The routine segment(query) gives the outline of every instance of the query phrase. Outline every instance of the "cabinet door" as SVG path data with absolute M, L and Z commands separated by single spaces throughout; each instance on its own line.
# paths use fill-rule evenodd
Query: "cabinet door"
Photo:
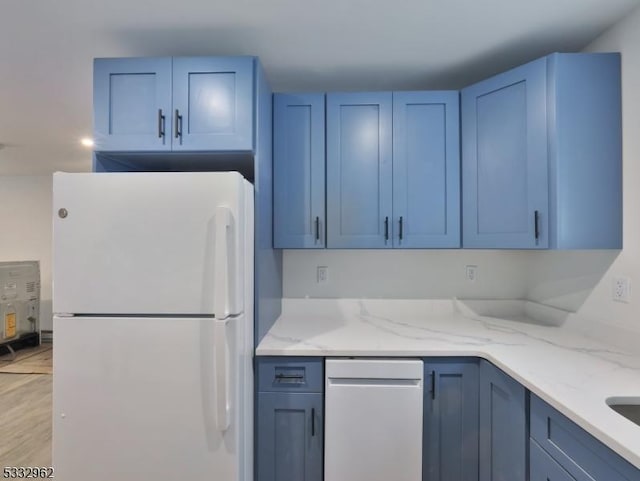
M 173 112 L 172 118 L 174 123 L 173 150 L 206 151 L 254 151 L 254 109 L 254 57 L 175 57 L 173 61 Z
M 532 439 L 530 450 L 530 481 L 575 481 L 577 480 L 565 470 L 554 460 Z M 585 480 L 588 478 L 585 473 Z
M 457 91 L 441 92 L 402 92 L 393 94 L 393 195 L 394 247 L 415 248 L 445 248 L 460 247 L 460 198 L 459 95 Z
M 425 358 L 425 384 L 430 387 L 425 390 L 423 435 L 424 439 L 423 470 L 423 481 L 478 481 L 478 361 L 446 360 L 435 361 Z
M 527 445 L 525 391 L 524 387 L 488 362 L 483 360 L 480 365 L 480 446 L 479 455 L 480 481 L 526 481 L 526 453 Z
M 536 443 L 578 481 L 604 480 L 609 481 L 623 481 L 640 480 L 640 471 L 610 449 L 534 394 L 530 394 L 530 429 L 531 443 Z
M 324 94 L 274 94 L 274 248 L 320 248 L 325 246 L 325 105 Z
M 94 138 L 96 151 L 161 151 L 170 150 L 172 130 L 171 121 L 171 79 L 172 58 L 115 58 L 113 59 L 95 59 L 94 64 Z
M 392 96 L 390 92 L 371 93 L 339 93 L 327 94 L 327 246 L 331 248 L 392 248 L 393 225 L 392 215 Z
M 323 447 L 323 395 L 304 393 L 258 393 L 258 418 L 257 463 L 256 477 L 257 481 L 322 481 Z
M 543 58 L 468 87 L 462 91 L 462 128 L 463 246 L 468 248 L 548 248 L 548 179 L 546 85 L 546 59 Z

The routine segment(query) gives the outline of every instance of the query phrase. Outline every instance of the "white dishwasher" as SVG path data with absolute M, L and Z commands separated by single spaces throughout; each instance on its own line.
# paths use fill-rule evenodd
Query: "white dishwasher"
M 374 359 L 327 359 L 325 369 L 325 448 L 324 481 L 422 481 L 423 379 L 423 364 L 422 360 Z

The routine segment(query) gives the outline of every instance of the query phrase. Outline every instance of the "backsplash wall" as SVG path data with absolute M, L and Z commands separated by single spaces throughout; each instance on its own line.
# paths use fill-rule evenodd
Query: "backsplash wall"
M 283 291 L 284 297 L 299 298 L 309 297 L 318 298 L 451 298 L 455 296 L 465 298 L 524 298 L 527 290 L 527 251 L 433 250 L 309 250 L 285 250 L 283 258 L 284 284 Z M 328 266 L 328 282 L 324 285 L 317 282 L 317 266 Z M 477 278 L 473 282 L 466 279 L 466 265 L 477 265 Z

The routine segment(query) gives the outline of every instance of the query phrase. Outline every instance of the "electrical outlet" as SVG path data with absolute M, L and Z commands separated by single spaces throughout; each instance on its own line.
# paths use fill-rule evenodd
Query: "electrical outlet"
M 466 277 L 467 281 L 471 282 L 475 282 L 477 279 L 477 274 L 478 266 L 474 265 L 467 265 L 466 268 Z
M 327 284 L 329 279 L 328 276 L 329 276 L 328 267 L 326 266 L 318 266 L 317 269 L 317 283 L 320 284 Z
M 626 277 L 614 277 L 612 284 L 612 298 L 614 301 L 628 303 L 630 302 L 630 279 Z

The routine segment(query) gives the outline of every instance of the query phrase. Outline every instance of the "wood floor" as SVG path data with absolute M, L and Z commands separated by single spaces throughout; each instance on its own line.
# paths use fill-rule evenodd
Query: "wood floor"
M 52 407 L 52 376 L 43 374 L 20 374 L 0 373 L 0 469 L 7 466 L 26 467 L 46 467 L 51 466 Z
M 52 346 L 49 342 L 36 347 L 24 349 L 17 351 L 15 356 L 8 354 L 0 356 L 0 373 L 31 374 L 52 374 L 52 359 L 53 355 Z

